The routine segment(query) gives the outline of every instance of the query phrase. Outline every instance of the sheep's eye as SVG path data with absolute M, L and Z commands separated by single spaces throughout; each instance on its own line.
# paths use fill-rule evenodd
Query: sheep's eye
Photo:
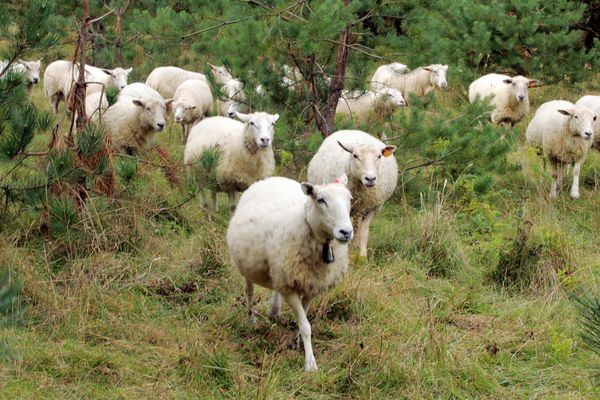
M 593 119 L 593 121 L 596 121 L 597 120 L 597 116 L 594 116 Z
M 382 157 L 381 153 L 379 156 L 378 154 L 378 159 L 381 159 Z
M 575 119 L 578 119 L 578 116 L 574 116 Z
M 251 121 L 249 124 L 252 126 L 255 126 L 254 122 Z
M 317 203 L 327 206 L 327 205 L 326 201 L 322 198 L 318 198 L 317 201 Z
M 355 154 L 353 154 L 353 156 L 355 159 L 359 159 L 359 157 Z

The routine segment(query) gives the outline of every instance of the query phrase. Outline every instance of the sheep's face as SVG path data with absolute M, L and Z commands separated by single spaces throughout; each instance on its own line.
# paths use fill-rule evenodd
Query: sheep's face
M 567 110 L 558 110 L 558 112 L 568 117 L 569 117 L 569 125 L 570 131 L 575 136 L 579 136 L 585 140 L 589 140 L 593 139 L 594 127 L 598 118 L 592 111 L 585 107 L 578 107 Z
M 379 166 L 382 158 L 392 156 L 395 150 L 395 146 L 386 146 L 380 147 L 370 144 L 358 144 L 356 145 L 344 144 L 338 141 L 340 147 L 351 155 L 350 174 L 356 179 L 360 181 L 366 187 L 374 187 L 378 182 Z
M 276 122 L 279 118 L 278 114 L 273 115 L 263 112 L 257 112 L 250 114 L 244 114 L 237 111 L 235 114 L 239 120 L 247 124 L 246 135 L 249 136 L 254 141 L 259 148 L 269 148 L 272 144 L 274 133 L 274 127 Z
M 503 83 L 511 85 L 511 89 L 516 101 L 520 103 L 528 100 L 528 88 L 533 87 L 537 85 L 538 81 L 534 79 L 530 79 L 520 75 L 509 79 L 505 79 Z
M 133 68 L 125 69 L 119 67 L 112 70 L 102 69 L 103 72 L 111 76 L 111 85 L 116 87 L 120 90 L 127 86 L 128 80 L 128 76 L 131 72 Z
M 309 219 L 312 228 L 324 233 L 327 237 L 334 238 L 340 242 L 345 243 L 349 242 L 353 236 L 353 229 L 350 217 L 351 203 L 352 196 L 346 186 L 348 177 L 344 174 L 337 179 L 335 183 L 322 185 L 313 185 L 309 183 L 302 183 L 301 186 L 304 193 L 311 198 L 312 204 Z
M 39 81 L 41 64 L 41 60 L 33 61 L 27 61 L 19 60 L 16 66 L 17 71 L 24 73 L 27 79 L 30 84 L 37 84 Z
M 153 130 L 157 131 L 161 131 L 166 127 L 165 118 L 165 114 L 166 108 L 164 103 L 154 100 L 150 100 L 146 99 L 142 100 L 138 99 L 132 99 L 133 104 L 141 108 L 140 117 L 140 121 L 143 125 L 152 127 Z
M 195 110 L 196 110 L 197 106 L 188 104 L 182 102 L 174 103 L 173 108 L 174 121 L 177 123 L 191 123 L 193 119 Z
M 429 79 L 432 84 L 440 88 L 445 89 L 448 87 L 446 76 L 448 68 L 448 65 L 434 64 L 424 68 L 425 70 L 430 72 L 430 77 Z
M 394 88 L 388 88 L 390 87 L 380 90 L 380 93 L 386 97 L 386 101 L 393 105 L 394 106 L 405 106 L 407 105 L 406 101 L 402 95 L 402 93 L 398 90 Z
M 224 66 L 218 66 L 210 64 L 209 64 L 216 83 L 220 85 L 223 85 L 233 79 L 233 77 L 228 69 Z
M 240 103 L 234 100 L 230 99 L 223 103 L 222 108 L 224 110 L 224 114 L 230 118 L 234 118 L 235 117 L 237 112 L 239 112 L 240 108 Z

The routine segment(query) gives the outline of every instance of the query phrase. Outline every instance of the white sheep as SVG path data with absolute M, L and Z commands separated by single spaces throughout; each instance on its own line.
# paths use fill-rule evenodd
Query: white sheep
M 122 90 L 128 83 L 128 76 L 131 72 L 133 68 L 124 69 L 120 67 L 112 69 L 100 68 L 86 64 L 85 69 L 87 74 L 86 79 L 87 82 L 93 82 L 102 84 L 103 85 L 93 85 L 88 90 L 102 90 L 106 91 L 107 88 L 112 87 Z
M 139 95 L 136 97 L 130 97 L 121 93 L 117 102 L 108 108 L 104 114 L 102 120 L 111 138 L 113 148 L 117 151 L 125 151 L 129 153 L 136 153 L 150 146 L 154 141 L 155 133 L 164 130 L 165 124 L 166 103 L 158 93 L 148 96 Z
M 235 192 L 243 191 L 253 183 L 272 175 L 275 167 L 274 155 L 272 145 L 275 124 L 279 117 L 278 113 L 274 115 L 263 112 L 257 112 L 250 114 L 243 114 L 239 112 L 235 114 L 242 122 L 223 117 L 215 117 L 205 118 L 192 127 L 184 151 L 184 162 L 191 166 L 206 149 L 216 148 L 220 153 L 220 160 L 216 170 L 218 191 L 228 192 L 229 204 L 231 210 L 235 209 Z M 217 191 L 212 191 L 212 209 L 217 210 L 216 196 Z M 202 192 L 203 205 L 207 206 L 206 200 Z
M 495 74 L 487 74 L 472 82 L 469 88 L 469 100 L 472 104 L 477 100 L 483 100 L 490 97 L 490 102 L 494 109 L 491 114 L 491 119 L 492 123 L 498 125 L 504 123 L 510 123 L 511 127 L 521 121 L 528 114 L 530 105 L 528 94 L 528 88 L 536 86 L 539 81 L 521 76 L 511 77 L 507 75 Z
M 72 63 L 73 62 L 62 60 L 58 60 L 49 64 L 45 69 L 43 85 L 45 94 L 50 100 L 52 111 L 57 114 L 59 102 L 65 100 L 66 101 L 69 97 L 74 85 L 78 78 L 79 72 L 77 66 Z
M 307 318 L 307 310 L 310 303 L 316 296 L 333 287 L 342 280 L 348 269 L 348 254 L 347 243 L 352 239 L 353 230 L 350 218 L 351 194 L 343 183 L 344 177 L 339 178 L 340 183 L 331 183 L 322 185 L 302 184 L 288 178 L 272 177 L 254 184 L 243 193 L 238 206 L 229 224 L 227 235 L 228 250 L 234 265 L 246 279 L 246 289 L 248 313 L 251 325 L 255 324 L 253 301 L 254 283 L 274 291 L 268 314 L 273 320 L 278 317 L 282 295 L 296 317 L 305 352 L 304 371 L 314 371 L 318 369 L 311 344 L 311 325 Z
M 357 239 L 361 256 L 366 257 L 370 224 L 375 216 L 393 193 L 397 185 L 398 167 L 394 156 L 395 146 L 387 145 L 374 137 L 365 132 L 356 130 L 342 130 L 334 133 L 325 139 L 317 152 L 308 165 L 308 179 L 311 183 L 320 184 L 332 181 L 342 171 L 350 177 L 348 187 L 353 195 L 353 203 L 352 212 L 356 222 Z
M 217 99 L 217 104 L 219 112 L 219 115 L 232 118 L 235 116 L 236 112 L 247 111 L 247 108 L 245 104 L 246 98 L 244 91 L 244 86 L 242 82 L 236 79 L 231 79 L 223 85 L 220 90 L 221 96 L 225 97 L 226 100 Z
M 234 79 L 231 73 L 227 67 L 225 66 L 217 66 L 209 63 L 214 79 L 217 84 L 222 86 L 231 80 Z
M 550 197 L 556 197 L 558 187 L 562 181 L 564 164 L 573 164 L 573 182 L 571 187 L 570 196 L 574 199 L 580 198 L 579 185 L 580 169 L 586 158 L 594 136 L 594 127 L 597 117 L 595 113 L 586 107 L 575 106 L 572 102 L 560 100 L 546 102 L 539 107 L 527 128 L 526 139 L 529 144 L 543 149 L 544 155 L 549 162 L 552 170 L 553 181 L 550 191 Z
M 33 85 L 38 84 L 40 76 L 41 60 L 33 61 L 27 61 L 19 59 L 19 60 L 10 65 L 10 70 L 22 74 L 26 77 L 29 89 Z M 5 69 L 8 64 L 8 60 L 0 61 L 0 73 Z
M 399 90 L 392 88 L 384 88 L 375 92 L 371 91 L 360 91 L 344 92 L 338 102 L 336 109 L 336 113 L 355 115 L 359 117 L 362 117 L 374 109 L 381 104 L 389 104 L 395 107 L 406 105 L 406 101 Z
M 187 80 L 178 87 L 174 95 L 172 106 L 174 118 L 174 122 L 181 124 L 182 131 L 181 136 L 182 144 L 186 143 L 189 132 L 191 126 L 210 112 L 213 104 L 213 97 L 209 86 L 205 82 L 198 80 Z
M 107 98 L 103 91 L 93 91 L 86 93 L 85 107 L 86 111 L 87 119 L 93 121 L 100 121 L 103 114 L 108 107 L 109 106 Z
M 377 91 L 388 87 L 392 87 L 391 83 L 399 76 L 410 72 L 409 68 L 405 65 L 400 63 L 395 62 L 393 63 L 379 66 L 370 81 L 372 91 Z
M 397 70 L 404 71 L 403 64 L 396 63 L 385 65 L 383 70 L 378 69 L 371 80 L 372 90 L 375 91 L 384 87 L 392 87 L 398 89 L 408 99 L 411 93 L 418 97 L 423 97 L 437 87 L 442 89 L 446 89 L 448 85 L 446 75 L 448 69 L 448 65 L 434 64 L 418 68 L 410 72 L 399 73 Z
M 600 115 L 600 96 L 587 95 L 580 98 L 575 104 L 575 106 L 581 106 L 586 107 L 593 111 L 596 115 Z M 600 151 L 600 121 L 595 124 L 594 136 L 594 140 L 592 145 L 596 150 Z
M 157 91 L 166 99 L 174 98 L 173 97 L 177 87 L 187 80 L 194 79 L 200 80 L 209 83 L 205 75 L 201 73 L 190 71 L 174 66 L 165 66 L 163 67 L 158 67 L 153 70 L 148 77 L 145 83 Z

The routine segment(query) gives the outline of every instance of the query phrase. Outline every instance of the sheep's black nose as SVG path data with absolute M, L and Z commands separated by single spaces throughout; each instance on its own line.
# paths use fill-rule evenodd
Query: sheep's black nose
M 588 138 L 592 137 L 592 134 L 594 133 L 590 132 L 585 132 L 585 134 Z
M 161 130 L 164 128 L 165 124 L 161 122 L 162 123 L 157 123 L 158 128 Z
M 341 233 L 348 241 L 350 237 L 351 237 L 352 233 L 351 231 L 343 230 L 338 231 Z
M 33 78 L 33 82 L 34 84 L 38 83 L 38 78 Z
M 260 141 L 262 145 L 267 146 L 269 143 L 270 139 L 268 138 L 260 138 Z
M 227 115 L 232 118 L 234 117 L 234 113 L 233 112 L 229 112 Z
M 523 95 L 519 95 L 521 96 L 518 96 L 518 99 L 521 103 L 523 101 L 525 97 Z
M 375 182 L 377 178 L 376 176 L 365 176 L 365 180 L 366 182 L 371 184 L 375 183 Z

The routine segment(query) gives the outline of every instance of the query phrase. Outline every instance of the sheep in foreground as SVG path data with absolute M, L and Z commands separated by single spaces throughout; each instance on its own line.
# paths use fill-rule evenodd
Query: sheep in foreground
M 182 131 L 181 134 L 182 145 L 186 143 L 189 133 L 190 127 L 199 120 L 209 113 L 212 107 L 213 101 L 213 97 L 209 86 L 205 82 L 198 80 L 187 80 L 178 87 L 174 95 L 172 108 L 173 106 L 174 122 L 181 124 Z
M 493 124 L 510 123 L 512 127 L 523 119 L 529 111 L 530 104 L 528 94 L 528 88 L 534 87 L 538 84 L 537 80 L 519 76 L 511 77 L 507 75 L 495 74 L 487 74 L 471 83 L 469 87 L 469 101 L 472 103 L 478 99 L 483 100 L 491 96 L 491 105 L 495 106 L 491 114 L 491 120 Z
M 104 114 L 102 120 L 111 138 L 113 149 L 116 151 L 124 151 L 130 154 L 139 152 L 150 146 L 154 141 L 155 133 L 163 130 L 165 126 L 165 118 L 166 106 L 161 97 L 149 96 L 145 96 L 134 97 L 126 96 L 121 93 L 117 102 L 108 108 Z
M 579 106 L 586 107 L 593 111 L 595 115 L 600 115 L 600 96 L 587 95 L 580 98 L 575 104 L 575 106 Z M 592 145 L 597 151 L 600 151 L 600 122 L 595 124 L 594 139 Z
M 526 140 L 530 145 L 542 148 L 545 156 L 549 162 L 552 170 L 553 181 L 550 191 L 550 197 L 556 197 L 558 187 L 562 181 L 564 164 L 573 164 L 573 182 L 571 187 L 570 196 L 574 199 L 580 198 L 579 185 L 580 169 L 586 158 L 593 139 L 594 127 L 597 118 L 596 114 L 586 107 L 579 107 L 567 101 L 558 100 L 541 104 L 526 130 Z
M 391 86 L 391 82 L 401 75 L 410 72 L 409 68 L 405 65 L 400 63 L 395 62 L 393 63 L 379 66 L 375 72 L 370 82 L 372 91 L 377 91 Z
M 228 193 L 230 210 L 235 209 L 235 192 L 241 192 L 257 181 L 271 176 L 275 167 L 275 163 L 272 145 L 275 124 L 279 117 L 278 113 L 274 115 L 263 112 L 257 112 L 250 114 L 243 114 L 238 112 L 235 116 L 243 122 L 223 117 L 215 117 L 205 118 L 192 127 L 189 137 L 184 150 L 184 162 L 190 166 L 198 159 L 205 150 L 216 148 L 220 153 L 220 160 L 216 170 L 217 190 L 212 192 L 212 209 L 217 210 L 217 191 Z M 207 203 L 203 193 L 201 193 L 203 204 L 206 208 Z
M 310 302 L 318 295 L 331 288 L 341 281 L 348 269 L 348 252 L 346 244 L 352 239 L 353 231 L 350 219 L 351 195 L 345 184 L 345 176 L 338 177 L 338 182 L 321 185 L 301 184 L 288 178 L 274 177 L 255 183 L 243 194 L 228 227 L 227 236 L 228 250 L 234 265 L 246 279 L 246 289 L 248 313 L 251 324 L 255 324 L 253 301 L 254 283 L 274 291 L 269 310 L 269 317 L 273 319 L 278 317 L 282 295 L 296 317 L 305 352 L 305 372 L 318 370 L 311 343 L 311 326 L 306 314 Z
M 370 224 L 375 216 L 393 193 L 397 185 L 398 167 L 394 156 L 395 146 L 387 145 L 369 134 L 358 130 L 342 130 L 335 133 L 326 138 L 315 155 L 310 162 L 308 168 L 308 181 L 315 184 L 321 184 L 332 181 L 341 171 L 349 176 L 348 187 L 352 194 L 353 200 L 352 212 L 354 217 L 360 256 L 366 257 L 369 231 Z
M 423 97 L 436 88 L 446 89 L 448 85 L 446 76 L 448 65 L 434 64 L 427 66 L 418 68 L 410 72 L 400 73 L 395 70 L 402 70 L 402 64 L 395 63 L 382 67 L 388 67 L 386 71 L 387 76 L 381 77 L 382 71 L 377 70 L 376 75 L 379 71 L 379 76 L 374 76 L 371 80 L 372 90 L 375 91 L 384 87 L 391 87 L 397 89 L 408 99 L 411 93 L 418 97 Z
M 85 65 L 85 69 L 87 74 L 86 79 L 87 82 L 93 82 L 101 84 L 92 86 L 87 90 L 105 90 L 109 87 L 116 87 L 119 91 L 126 87 L 128 82 L 128 76 L 131 72 L 133 68 L 124 69 L 120 67 L 113 69 L 100 68 L 89 65 Z M 101 88 L 103 84 L 104 88 Z
M 176 90 L 181 84 L 187 80 L 194 79 L 203 81 L 208 84 L 208 81 L 205 75 L 201 73 L 190 71 L 174 66 L 167 66 L 163 67 L 158 67 L 153 70 L 148 77 L 145 83 L 160 93 L 163 98 L 168 99 L 173 98 Z
M 406 106 L 406 101 L 399 90 L 392 88 L 383 88 L 376 92 L 370 91 L 363 92 L 359 91 L 344 92 L 341 97 L 336 108 L 336 113 L 351 114 L 355 114 L 359 117 L 362 117 L 374 109 L 379 105 L 384 104 L 388 104 L 394 107 L 402 106 Z
M 220 91 L 225 100 L 218 99 L 217 104 L 219 112 L 219 115 L 233 118 L 237 112 L 246 111 L 247 107 L 245 106 L 246 98 L 243 89 L 243 83 L 236 79 L 231 79 L 221 87 Z

